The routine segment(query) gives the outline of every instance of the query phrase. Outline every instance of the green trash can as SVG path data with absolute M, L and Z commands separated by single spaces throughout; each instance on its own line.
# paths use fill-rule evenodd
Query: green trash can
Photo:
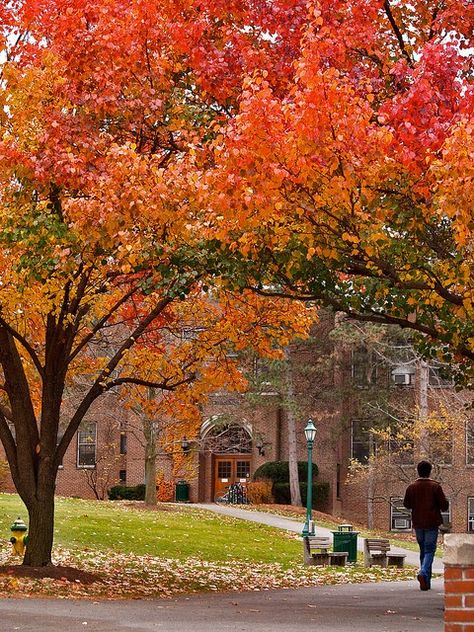
M 176 483 L 175 494 L 176 502 L 189 502 L 189 485 L 185 480 L 181 480 Z
M 357 562 L 357 537 L 359 532 L 353 530 L 352 524 L 343 524 L 339 526 L 337 531 L 333 531 L 333 548 L 334 552 L 348 552 L 347 562 Z

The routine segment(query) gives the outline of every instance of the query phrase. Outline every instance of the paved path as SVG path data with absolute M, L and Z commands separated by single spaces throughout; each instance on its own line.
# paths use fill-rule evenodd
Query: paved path
M 0 632 L 150 632 L 399 632 L 443 632 L 443 608 L 442 580 L 436 579 L 430 592 L 420 592 L 416 581 L 386 583 L 315 587 L 292 590 L 186 596 L 166 600 L 102 602 L 39 599 L 0 599 Z
M 190 507 L 198 507 L 222 514 L 279 528 L 298 533 L 301 533 L 304 522 L 303 518 L 299 521 L 279 516 L 273 514 L 242 509 L 235 506 L 211 504 L 194 504 Z M 419 556 L 417 552 L 404 549 L 399 547 L 391 546 L 391 550 L 395 553 L 402 553 L 406 555 L 405 562 L 407 565 L 419 566 Z M 332 537 L 332 531 L 315 524 L 315 531 L 316 535 Z M 440 558 L 436 558 L 433 564 L 433 571 L 443 573 L 444 567 Z M 363 550 L 363 543 L 361 538 L 358 538 L 358 550 Z
M 0 599 L 0 628 L 1 632 L 121 632 L 268 632 L 443 632 L 443 579 L 435 579 L 429 592 L 421 592 L 416 581 L 312 587 L 300 589 L 218 594 L 206 594 L 145 601 L 86 601 L 42 599 Z M 191 505 L 220 513 L 299 533 L 303 522 L 265 513 L 218 505 Z M 417 553 L 406 551 L 408 563 L 417 564 Z M 328 529 L 316 527 L 317 535 L 332 535 Z M 442 571 L 442 563 L 437 559 L 436 569 Z

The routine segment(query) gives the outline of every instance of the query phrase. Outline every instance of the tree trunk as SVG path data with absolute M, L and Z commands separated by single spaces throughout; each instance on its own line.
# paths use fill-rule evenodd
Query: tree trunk
M 51 553 L 53 544 L 54 526 L 54 477 L 45 485 L 46 489 L 40 491 L 35 499 L 26 501 L 29 517 L 28 537 L 25 555 L 22 565 L 38 567 L 46 566 L 51 564 Z
M 157 456 L 156 451 L 156 433 L 155 422 L 148 420 L 144 420 L 145 452 L 145 503 L 148 505 L 157 505 L 156 482 L 156 460 Z
M 374 506 L 375 484 L 374 459 L 375 455 L 374 438 L 372 433 L 369 433 L 369 461 L 368 468 L 367 491 L 367 525 L 368 529 L 374 529 Z
M 429 366 L 425 360 L 420 360 L 418 367 L 418 391 L 420 427 L 420 437 L 419 454 L 421 459 L 427 459 L 430 452 L 429 439 L 429 432 L 426 427 L 429 412 L 428 403 L 429 375 Z
M 286 360 L 285 365 L 286 397 L 286 407 L 288 431 L 288 444 L 289 476 L 291 505 L 298 506 L 302 505 L 299 482 L 297 451 L 297 442 L 296 427 L 294 411 L 294 392 L 293 375 L 289 351 L 285 351 L 285 356 Z

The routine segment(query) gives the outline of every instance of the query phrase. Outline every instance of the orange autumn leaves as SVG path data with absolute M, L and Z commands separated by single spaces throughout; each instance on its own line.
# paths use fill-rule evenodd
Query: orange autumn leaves
M 128 0 L 39 0 L 2 5 L 5 35 L 15 25 L 15 34 L 4 41 L 9 53 L 2 64 L 0 154 L 2 245 L 2 313 L 9 324 L 26 328 L 31 339 L 44 344 L 41 328 L 30 326 L 51 314 L 83 336 L 100 336 L 95 323 L 119 323 L 126 307 L 142 320 L 165 295 L 173 300 L 155 319 L 186 320 L 188 303 L 212 333 L 200 336 L 199 362 L 220 339 L 238 347 L 253 328 L 252 343 L 260 353 L 273 353 L 272 335 L 277 345 L 308 328 L 304 309 L 244 295 L 228 299 L 220 288 L 222 268 L 206 254 L 206 243 L 221 241 L 217 256 L 231 260 L 224 273 L 231 277 L 232 258 L 256 259 L 248 283 L 265 290 L 287 281 L 290 293 L 318 294 L 305 286 L 312 262 L 324 268 L 333 293 L 341 291 L 338 283 L 358 273 L 384 279 L 395 269 L 395 284 L 423 284 L 423 293 L 408 297 L 407 305 L 425 300 L 438 307 L 433 278 L 449 274 L 443 261 L 426 273 L 417 255 L 428 251 L 406 240 L 401 249 L 399 235 L 416 235 L 422 221 L 451 216 L 460 245 L 469 243 L 469 180 L 462 181 L 471 161 L 470 150 L 458 151 L 469 143 L 472 92 L 468 84 L 469 16 L 472 10 L 465 2 L 453 0 L 441 9 L 433 2 L 413 3 L 281 0 L 269 3 Z M 185 361 L 186 344 L 167 356 L 163 340 L 157 339 L 156 373 L 181 377 L 176 365 Z M 92 365 L 97 376 L 108 360 L 76 354 L 73 367 Z M 374 305 L 386 299 L 388 290 L 384 285 L 371 290 L 366 282 L 360 289 Z M 451 265 L 449 282 L 466 284 L 465 272 Z M 220 287 L 210 300 L 199 292 L 203 284 Z M 140 367 L 147 353 L 136 348 L 135 365 Z M 140 336 L 142 344 L 155 326 L 151 322 Z M 267 309 L 264 324 L 255 313 L 257 301 L 262 314 Z M 62 305 L 84 306 L 62 314 Z M 260 267 L 262 248 L 270 256 Z M 215 366 L 216 384 L 224 380 Z M 291 314 L 292 323 L 287 327 L 284 314 Z

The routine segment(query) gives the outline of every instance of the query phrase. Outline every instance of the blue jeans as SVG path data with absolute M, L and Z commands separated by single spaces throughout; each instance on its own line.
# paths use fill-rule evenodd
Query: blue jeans
M 415 529 L 416 538 L 420 549 L 420 573 L 426 578 L 428 586 L 431 584 L 432 566 L 437 544 L 438 532 L 438 528 L 423 529 L 419 528 Z

